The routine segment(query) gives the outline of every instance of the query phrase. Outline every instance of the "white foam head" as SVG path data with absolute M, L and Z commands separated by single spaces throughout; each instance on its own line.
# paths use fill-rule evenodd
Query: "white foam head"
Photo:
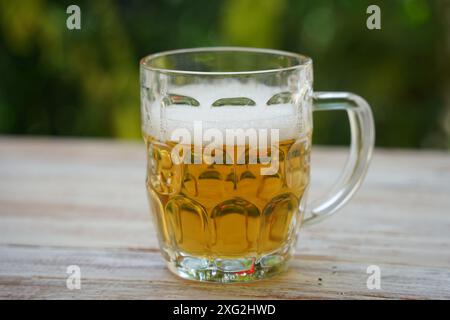
M 201 121 L 204 129 L 215 128 L 222 131 L 229 129 L 278 129 L 281 140 L 296 138 L 303 135 L 308 131 L 305 125 L 311 123 L 304 118 L 308 116 L 303 107 L 303 103 L 299 103 L 298 98 L 296 103 L 285 103 L 269 105 L 267 103 L 273 96 L 283 92 L 280 88 L 267 86 L 259 84 L 243 84 L 236 81 L 230 81 L 220 85 L 209 84 L 180 86 L 169 91 L 166 93 L 189 97 L 198 101 L 199 105 L 195 106 L 176 104 L 164 104 L 162 98 L 153 102 L 143 101 L 144 107 L 147 114 L 143 121 L 143 129 L 146 134 L 163 141 L 169 140 L 171 132 L 180 128 L 186 128 L 192 132 L 195 121 Z M 225 105 L 218 107 L 212 105 L 220 99 L 243 97 L 253 100 L 254 105 L 240 106 Z

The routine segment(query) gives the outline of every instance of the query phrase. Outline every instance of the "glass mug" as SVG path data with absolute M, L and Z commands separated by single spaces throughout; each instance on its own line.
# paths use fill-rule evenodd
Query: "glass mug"
M 374 143 L 374 127 L 371 109 L 364 99 L 354 94 L 341 92 L 312 92 L 313 71 L 311 59 L 302 55 L 280 51 L 250 48 L 217 47 L 179 50 L 153 54 L 142 59 L 140 64 L 142 129 L 147 151 L 147 186 L 149 202 L 156 227 L 161 251 L 171 271 L 186 279 L 226 283 L 257 280 L 271 276 L 284 270 L 295 246 L 297 233 L 301 225 L 313 224 L 332 214 L 349 200 L 361 184 L 370 160 Z M 306 200 L 310 179 L 310 159 L 312 128 L 312 112 L 323 110 L 344 110 L 348 113 L 351 131 L 350 155 L 340 179 L 328 195 L 308 205 Z

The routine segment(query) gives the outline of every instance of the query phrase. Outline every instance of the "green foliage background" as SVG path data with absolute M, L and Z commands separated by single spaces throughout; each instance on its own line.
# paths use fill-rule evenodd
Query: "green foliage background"
M 377 145 L 385 147 L 436 148 L 450 149 L 450 5 L 448 0 L 429 0 L 360 1 L 346 0 L 327 1 L 277 0 L 213 0 L 92 1 L 0 0 L 0 134 L 21 134 L 136 138 L 140 137 L 138 61 L 142 56 L 159 51 L 179 48 L 224 45 L 276 48 L 306 54 L 314 59 L 316 90 L 353 91 L 365 97 L 373 107 L 377 131 Z M 344 114 L 320 113 L 315 116 L 315 143 L 345 145 L 350 137 Z M 66 28 L 66 7 L 71 4 L 80 5 L 82 15 L 82 29 L 71 31 Z M 382 30 L 367 30 L 366 25 L 366 9 L 372 3 L 381 7 Z

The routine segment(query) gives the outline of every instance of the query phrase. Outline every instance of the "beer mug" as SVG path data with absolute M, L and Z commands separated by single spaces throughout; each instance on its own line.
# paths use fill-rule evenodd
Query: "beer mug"
M 143 58 L 140 64 L 142 129 L 147 151 L 147 173 L 146 188 L 162 254 L 172 272 L 186 279 L 226 283 L 248 281 L 266 278 L 285 270 L 296 243 L 296 237 L 300 227 L 315 223 L 332 214 L 349 200 L 361 184 L 370 160 L 374 143 L 374 125 L 370 107 L 364 99 L 352 93 L 338 92 L 312 92 L 313 73 L 312 60 L 304 55 L 280 51 L 250 48 L 218 47 L 178 50 L 155 54 Z M 313 111 L 344 110 L 348 113 L 351 131 L 350 154 L 340 179 L 328 195 L 311 203 L 306 202 L 310 180 L 310 157 L 313 128 Z

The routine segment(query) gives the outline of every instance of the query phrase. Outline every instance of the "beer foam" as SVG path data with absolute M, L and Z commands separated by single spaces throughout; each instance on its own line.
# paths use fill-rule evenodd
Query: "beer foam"
M 305 118 L 305 110 L 295 103 L 283 103 L 270 105 L 266 104 L 273 96 L 289 90 L 276 87 L 271 87 L 259 84 L 245 84 L 230 81 L 225 84 L 216 85 L 212 84 L 192 85 L 181 86 L 170 90 L 168 94 L 183 96 L 195 99 L 200 105 L 196 106 L 177 104 L 168 104 L 163 102 L 162 98 L 153 102 L 143 100 L 148 118 L 144 117 L 143 129 L 145 133 L 156 138 L 166 140 L 170 139 L 171 132 L 180 128 L 185 128 L 192 133 L 195 121 L 201 121 L 203 130 L 214 128 L 223 132 L 228 129 L 278 129 L 281 140 L 295 138 L 306 133 L 303 123 L 310 123 Z M 255 105 L 235 106 L 227 105 L 213 106 L 215 101 L 228 98 L 247 98 L 253 101 Z

